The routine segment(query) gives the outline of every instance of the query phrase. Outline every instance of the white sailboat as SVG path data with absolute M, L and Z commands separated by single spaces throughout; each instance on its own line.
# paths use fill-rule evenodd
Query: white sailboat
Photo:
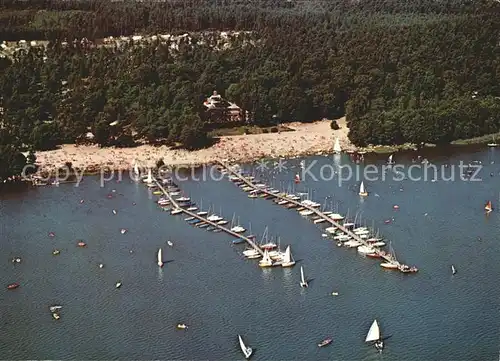
M 359 195 L 364 197 L 368 196 L 368 192 L 367 194 L 365 187 L 364 188 L 364 183 L 362 180 L 359 191 Z
M 259 266 L 262 267 L 271 267 L 273 266 L 273 262 L 271 258 L 267 249 L 264 252 L 264 254 L 263 259 L 259 262 Z
M 160 248 L 157 255 L 157 263 L 159 267 L 163 267 L 162 253 L 162 249 Z
M 493 136 L 493 142 L 487 144 L 489 148 L 490 147 L 497 147 L 498 145 L 498 143 L 497 143 L 495 138 L 497 137 Z
M 388 158 L 388 162 L 386 163 L 391 165 L 395 163 L 393 160 L 393 154 L 391 154 Z
M 365 342 L 374 342 L 374 344 L 377 350 L 382 351 L 384 344 L 382 338 L 381 339 L 380 329 L 376 319 L 375 319 L 370 328 L 366 337 Z
M 144 179 L 144 183 L 148 183 L 148 184 L 153 182 L 152 171 L 150 167 L 148 170 L 148 174 L 146 179 Z
M 340 154 L 342 151 L 340 144 L 340 142 L 338 138 L 336 138 L 333 149 L 336 154 Z
M 283 258 L 282 267 L 291 267 L 295 265 L 295 262 L 291 253 L 291 250 L 289 245 L 286 249 L 285 253 Z
M 137 162 L 134 162 L 134 164 L 133 168 L 134 174 L 136 177 L 140 175 L 140 173 Z
M 240 335 L 238 335 L 239 343 L 241 349 L 246 359 L 249 359 L 252 354 L 253 351 L 252 348 L 246 346 L 243 341 Z
M 451 265 L 452 274 L 455 275 L 457 271 L 456 270 L 454 266 L 455 265 Z
M 304 288 L 307 288 L 308 286 L 308 284 L 306 280 L 305 280 L 303 268 L 301 265 L 301 277 L 300 286 Z

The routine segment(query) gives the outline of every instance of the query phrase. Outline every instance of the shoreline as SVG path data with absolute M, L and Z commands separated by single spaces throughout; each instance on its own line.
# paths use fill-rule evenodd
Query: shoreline
M 335 138 L 339 138 L 342 149 L 346 151 L 355 151 L 359 150 L 350 141 L 347 136 L 349 130 L 345 123 L 345 118 L 337 119 L 340 129 L 333 131 L 330 126 L 332 120 L 324 120 L 311 123 L 290 123 L 285 125 L 292 130 L 283 132 L 241 135 L 220 136 L 218 142 L 208 148 L 192 151 L 174 149 L 164 146 L 143 145 L 132 148 L 101 148 L 95 145 L 87 146 L 77 146 L 73 144 L 63 145 L 58 149 L 49 151 L 36 152 L 38 169 L 37 174 L 52 173 L 64 167 L 65 163 L 70 162 L 73 168 L 84 174 L 92 174 L 99 173 L 104 169 L 111 171 L 125 171 L 130 170 L 135 162 L 141 167 L 155 167 L 160 158 L 166 166 L 183 167 L 192 167 L 213 164 L 219 161 L 240 162 L 251 162 L 267 158 L 291 158 L 332 153 Z
M 73 144 L 63 145 L 59 149 L 48 151 L 36 152 L 38 170 L 37 174 L 47 175 L 56 173 L 65 168 L 65 163 L 70 162 L 74 170 L 83 175 L 94 175 L 103 172 L 130 171 L 136 161 L 140 167 L 156 167 L 156 163 L 161 159 L 166 166 L 177 167 L 197 167 L 223 161 L 242 163 L 253 162 L 263 159 L 293 158 L 320 155 L 332 154 L 334 141 L 338 138 L 344 153 L 361 152 L 381 154 L 387 154 L 410 150 L 419 150 L 415 144 L 406 144 L 395 146 L 381 146 L 371 145 L 367 147 L 357 147 L 348 140 L 348 129 L 344 118 L 337 119 L 340 129 L 332 130 L 330 126 L 331 120 L 324 120 L 311 123 L 291 123 L 286 126 L 292 130 L 286 132 L 223 136 L 219 137 L 217 143 L 208 148 L 192 151 L 173 149 L 166 146 L 143 145 L 132 148 L 101 148 L 97 145 L 85 146 L 78 146 Z M 485 143 L 495 139 L 500 133 L 480 137 L 452 142 L 451 146 L 464 146 Z M 424 148 L 437 147 L 432 144 L 424 144 Z

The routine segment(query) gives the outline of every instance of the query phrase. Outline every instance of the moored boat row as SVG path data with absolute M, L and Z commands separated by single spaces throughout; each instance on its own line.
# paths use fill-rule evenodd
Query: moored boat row
M 329 211 L 320 210 L 321 204 L 308 199 L 302 199 L 301 195 L 283 192 L 268 186 L 260 182 L 252 176 L 246 175 L 239 170 L 236 171 L 221 163 L 221 168 L 230 180 L 244 191 L 249 192 L 249 198 L 256 198 L 273 199 L 273 202 L 288 209 L 295 209 L 301 216 L 309 219 L 315 224 L 330 224 L 325 229 L 324 238 L 332 238 L 340 246 L 357 249 L 359 254 L 369 258 L 382 259 L 381 267 L 388 269 L 393 269 L 398 270 L 403 273 L 414 273 L 419 270 L 415 267 L 411 267 L 400 263 L 392 256 L 393 252 L 389 253 L 379 249 L 386 246 L 386 242 L 371 230 L 366 227 L 358 226 L 356 221 L 352 222 L 346 219 L 343 215 Z M 360 195 L 365 196 L 367 193 L 362 183 L 360 189 Z M 263 262 L 265 266 L 269 262 Z

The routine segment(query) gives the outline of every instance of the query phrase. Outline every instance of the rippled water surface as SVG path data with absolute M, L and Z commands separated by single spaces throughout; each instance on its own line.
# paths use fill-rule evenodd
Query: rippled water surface
M 249 165 L 243 166 L 277 187 L 310 194 L 317 201 L 376 227 L 392 243 L 399 260 L 421 268 L 416 276 L 381 270 L 377 261 L 360 257 L 356 251 L 338 247 L 332 242 L 321 237 L 323 227 L 308 221 L 294 211 L 285 209 L 263 199 L 251 199 L 228 180 L 179 181 L 183 191 L 204 208 L 210 207 L 230 220 L 234 213 L 243 225 L 259 236 L 268 227 L 270 235 L 280 236 L 281 245 L 291 245 L 294 256 L 312 281 L 305 291 L 298 286 L 299 266 L 289 269 L 260 269 L 254 261 L 242 259 L 243 245 L 231 246 L 232 237 L 220 233 L 210 233 L 187 225 L 182 216 L 172 216 L 156 207 L 155 198 L 146 188 L 127 179 L 100 187 L 98 178 L 88 177 L 78 188 L 70 184 L 1 195 L 0 277 L 4 285 L 18 281 L 22 287 L 13 291 L 1 291 L 0 355 L 5 359 L 193 359 L 226 360 L 243 359 L 235 338 L 239 332 L 255 351 L 253 360 L 497 360 L 499 351 L 500 263 L 500 213 L 496 210 L 486 217 L 482 208 L 487 199 L 500 208 L 500 149 L 437 156 L 429 154 L 428 159 L 437 166 L 480 160 L 483 165 L 480 182 L 441 181 L 441 169 L 436 181 L 396 181 L 388 170 L 385 181 L 364 181 L 370 196 L 362 200 L 358 195 L 359 180 L 351 179 L 339 185 L 338 174 L 329 181 L 313 180 L 308 174 L 300 184 L 294 184 L 293 177 L 299 170 L 299 159 L 287 161 L 285 169 L 262 172 Z M 374 318 L 379 321 L 383 334 L 389 336 L 383 356 L 362 342 Z M 351 164 L 347 156 L 337 160 L 330 156 L 306 158 L 305 163 L 316 176 L 322 165 Z M 47 307 L 55 302 L 64 305 L 59 322 L 53 320 Z M 156 250 L 162 246 L 167 264 L 160 271 L 156 264 Z M 329 336 L 334 340 L 331 346 L 319 349 L 316 344 Z M 407 166 L 414 164 L 408 156 L 398 155 L 396 161 Z M 383 158 L 367 158 L 365 164 L 384 164 Z M 185 332 L 174 329 L 179 321 L 190 326 Z M 24 263 L 13 265 L 9 258 L 21 255 Z M 84 240 L 89 247 L 77 248 L 77 240 Z M 450 274 L 451 263 L 459 270 L 455 277 Z M 59 257 L 50 254 L 55 247 L 61 250 Z M 168 239 L 174 240 L 174 248 L 165 246 Z M 124 284 L 119 290 L 114 288 L 118 279 Z M 338 291 L 340 296 L 332 297 L 331 291 Z M 423 170 L 413 169 L 414 177 Z M 120 228 L 129 230 L 121 235 Z

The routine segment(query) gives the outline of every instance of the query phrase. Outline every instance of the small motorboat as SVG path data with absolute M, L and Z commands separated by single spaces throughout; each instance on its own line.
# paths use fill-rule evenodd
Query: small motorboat
M 331 295 L 333 296 L 337 296 L 340 294 L 337 292 L 332 292 Z
M 12 260 L 13 263 L 21 263 L 22 259 L 19 257 L 14 257 Z
M 59 255 L 60 254 L 60 250 L 56 249 L 55 248 L 52 252 L 53 255 Z
M 318 347 L 323 347 L 329 345 L 332 341 L 332 339 L 330 338 L 328 338 L 322 341 L 318 344 Z
M 54 312 L 53 314 L 52 312 L 52 315 L 55 320 L 59 320 L 60 319 L 60 315 L 58 313 Z
M 49 231 L 48 236 L 52 238 L 55 237 L 55 233 L 54 232 L 50 232 Z
M 115 286 L 117 289 L 121 287 L 122 285 L 122 283 L 121 282 L 117 282 L 115 285 Z
M 101 268 L 101 269 L 105 266 L 102 264 L 103 263 L 99 264 L 99 268 Z
M 86 247 L 86 243 L 82 241 L 79 241 L 77 245 L 79 246 L 77 247 Z
M 188 327 L 187 325 L 182 323 L 183 324 L 177 324 L 177 329 L 187 329 Z
M 12 283 L 12 284 L 7 285 L 7 289 L 12 290 L 17 288 L 20 287 L 20 284 L 16 283 Z
M 111 212 L 115 215 L 118 213 L 116 212 L 118 211 L 114 210 Z
M 63 308 L 61 307 L 63 306 L 57 305 L 52 305 L 54 306 L 49 306 L 49 308 L 50 312 L 54 313 L 55 312 Z
M 127 231 L 127 229 L 124 229 L 124 228 L 120 230 L 121 234 L 125 234 Z
M 167 241 L 168 246 L 172 247 L 173 245 L 173 241 L 172 243 L 169 239 L 169 241 Z

